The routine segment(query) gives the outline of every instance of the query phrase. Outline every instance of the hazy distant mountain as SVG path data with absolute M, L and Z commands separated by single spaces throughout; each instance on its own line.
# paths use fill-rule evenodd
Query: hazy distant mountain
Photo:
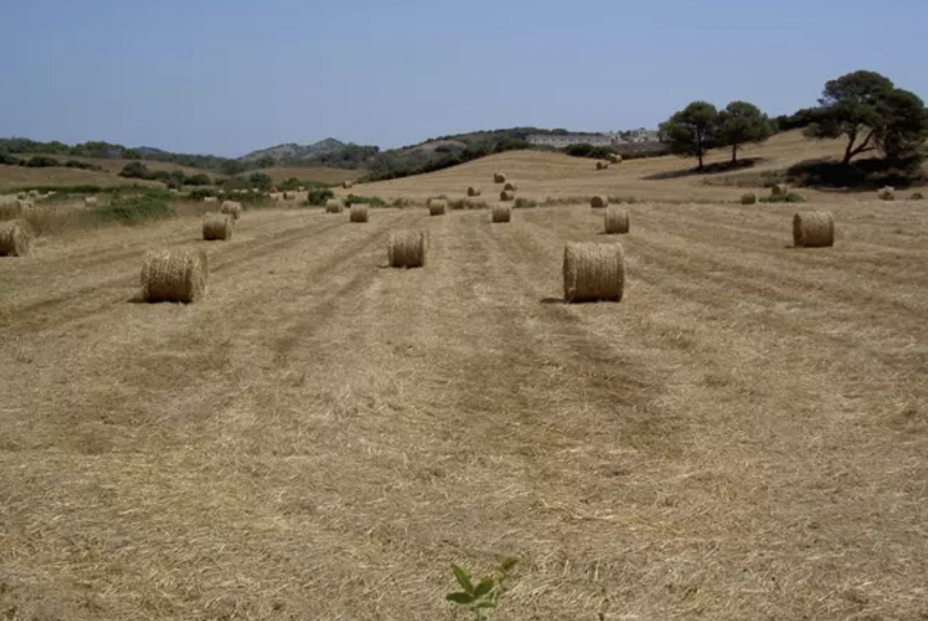
M 350 145 L 333 138 L 327 138 L 310 145 L 301 145 L 294 143 L 287 143 L 252 152 L 240 158 L 241 161 L 247 162 L 260 159 L 264 157 L 270 157 L 277 161 L 294 161 L 310 159 L 315 156 L 332 153 L 343 150 Z

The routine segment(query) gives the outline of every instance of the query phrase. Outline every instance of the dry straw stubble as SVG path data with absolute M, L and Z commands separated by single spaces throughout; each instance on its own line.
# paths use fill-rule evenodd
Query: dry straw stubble
M 206 253 L 202 250 L 181 248 L 177 249 L 151 251 L 146 254 L 141 274 L 142 295 L 146 302 L 175 302 L 190 303 L 195 302 L 203 296 L 206 290 L 208 275 L 208 262 Z
M 508 223 L 511 219 L 511 207 L 507 204 L 498 204 L 493 206 L 491 214 L 491 221 L 494 223 Z
M 32 235 L 29 225 L 25 221 L 19 220 L 0 222 L 0 256 L 25 256 L 31 253 L 32 241 Z
M 388 243 L 388 260 L 390 267 L 399 268 L 416 268 L 425 266 L 428 250 L 428 238 L 425 231 L 404 229 L 391 233 Z
M 355 223 L 364 223 L 368 222 L 369 204 L 359 203 L 357 204 L 353 204 L 350 208 L 349 217 L 349 221 Z
M 606 209 L 604 217 L 605 231 L 606 234 L 627 234 L 630 229 L 630 215 L 626 208 L 619 206 L 611 206 Z
M 607 197 L 603 195 L 595 195 L 591 198 L 590 203 L 592 208 L 603 208 L 608 206 L 609 202 Z
M 625 258 L 623 245 L 617 243 L 607 244 L 570 242 L 565 246 L 563 265 L 564 297 L 566 302 L 603 301 L 622 301 L 626 276 Z
M 231 215 L 234 220 L 238 220 L 241 216 L 242 210 L 242 205 L 240 202 L 232 201 L 224 201 L 221 206 L 221 213 Z
M 212 212 L 204 214 L 202 223 L 203 239 L 207 241 L 211 241 L 218 240 L 227 241 L 231 240 L 234 230 L 234 217 L 228 213 L 221 213 Z
M 834 220 L 831 212 L 814 212 L 796 213 L 793 220 L 793 238 L 795 247 L 829 247 L 834 245 Z

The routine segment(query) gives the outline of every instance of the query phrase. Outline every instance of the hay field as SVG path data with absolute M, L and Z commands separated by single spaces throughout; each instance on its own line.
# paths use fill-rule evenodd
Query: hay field
M 482 573 L 509 554 L 522 559 L 516 585 L 495 618 L 504 620 L 831 619 L 924 619 L 928 614 L 928 334 L 927 203 L 846 200 L 799 206 L 834 210 L 838 244 L 828 249 L 790 249 L 793 206 L 660 203 L 631 206 L 632 230 L 623 237 L 629 273 L 622 304 L 562 304 L 561 259 L 567 241 L 614 241 L 603 235 L 603 212 L 584 205 L 513 210 L 511 223 L 493 225 L 486 209 L 429 217 L 427 208 L 373 209 L 365 227 L 319 209 L 246 211 L 227 244 L 202 243 L 199 218 L 38 239 L 31 259 L 0 259 L 0 617 L 7 619 L 453 619 L 443 595 L 453 589 L 448 566 L 454 561 Z M 211 269 L 207 295 L 191 306 L 137 303 L 139 272 L 146 249 L 205 247 Z M 425 229 L 430 237 L 429 262 L 423 270 L 386 269 L 386 240 L 397 229 Z M 521 188 L 550 187 L 526 165 L 536 155 L 514 153 L 507 164 Z M 423 196 L 433 192 L 432 176 L 403 182 Z M 590 193 L 585 179 L 550 184 Z
M 363 171 L 314 166 L 289 166 L 287 167 L 274 167 L 258 171 L 268 174 L 276 184 L 293 178 L 303 181 L 336 185 L 348 180 L 354 180 L 363 173 Z

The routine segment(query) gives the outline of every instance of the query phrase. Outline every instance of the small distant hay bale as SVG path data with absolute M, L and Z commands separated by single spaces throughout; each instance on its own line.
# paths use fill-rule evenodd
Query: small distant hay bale
M 592 208 L 606 208 L 609 204 L 608 198 L 604 195 L 594 195 L 591 199 L 590 203 Z
M 85 196 L 84 200 L 85 206 L 89 207 L 96 206 L 98 203 L 98 197 L 96 196 Z
M 630 217 L 627 209 L 619 206 L 611 206 L 606 209 L 604 218 L 605 228 L 605 233 L 610 235 L 615 234 L 627 234 L 630 229 Z
M 509 202 L 515 200 L 515 191 L 504 190 L 500 192 L 500 201 L 505 202 Z
M 771 196 L 778 196 L 787 194 L 789 191 L 788 185 L 784 184 L 774 184 L 771 189 Z
M 218 240 L 227 241 L 231 240 L 234 229 L 234 216 L 226 212 L 212 212 L 204 214 L 202 227 L 203 233 L 203 240 L 210 241 Z
M 563 267 L 564 293 L 565 301 L 570 303 L 588 301 L 622 301 L 626 276 L 626 268 L 623 245 L 616 243 L 607 244 L 570 242 L 565 245 Z
M 201 249 L 180 248 L 151 251 L 146 254 L 141 273 L 142 296 L 148 302 L 173 302 L 192 303 L 201 298 L 206 290 L 208 275 L 208 262 L 206 253 Z
M 493 206 L 491 214 L 491 221 L 494 223 L 507 223 L 511 221 L 511 207 L 506 204 L 498 204 Z
M 28 199 L 29 196 L 27 192 L 20 192 L 16 195 L 17 199 L 24 200 Z
M 39 192 L 35 189 L 28 191 L 29 198 L 33 198 L 34 199 L 39 197 Z
M 605 170 L 609 168 L 610 164 L 610 162 L 606 161 L 597 161 L 596 166 L 596 170 Z
M 17 199 L 15 203 L 18 215 L 21 215 L 30 209 L 34 208 L 34 202 L 29 199 Z
M 218 201 L 218 197 L 214 196 L 207 196 L 203 198 L 203 202 L 208 203 L 217 203 Z
M 463 207 L 468 210 L 479 209 L 486 209 L 490 207 L 485 200 L 481 199 L 476 199 L 468 198 L 464 200 Z
M 516 192 L 518 189 L 517 185 L 511 182 L 507 182 L 504 186 L 504 191 L 509 191 Z
M 447 201 L 443 199 L 430 199 L 428 203 L 429 212 L 431 216 L 438 216 L 446 214 L 447 205 Z
M 221 213 L 230 215 L 234 220 L 238 220 L 241 216 L 242 210 L 243 208 L 240 202 L 226 200 L 222 203 L 220 211 Z
M 414 268 L 423 267 L 426 263 L 428 248 L 428 240 L 427 235 L 424 231 L 414 230 L 400 230 L 391 233 L 388 243 L 388 260 L 390 267 L 399 268 Z
M 507 179 L 505 174 L 499 173 L 495 173 L 494 176 L 494 183 L 498 184 L 502 183 L 506 183 Z
M 291 191 L 285 191 L 282 193 L 282 197 L 284 201 L 289 201 L 294 199 L 294 193 Z
M 299 186 L 298 185 L 297 191 L 300 192 L 305 192 L 306 190 L 305 186 L 301 186 L 303 185 Z
M 364 223 L 368 222 L 368 216 L 369 204 L 359 203 L 351 205 L 350 209 L 349 218 L 350 222 L 360 223 Z
M 924 195 L 920 192 L 914 192 L 909 198 L 909 200 L 916 201 L 923 200 L 925 199 Z
M 752 205 L 758 203 L 758 197 L 756 193 L 747 193 L 742 195 L 741 200 L 741 205 Z
M 795 247 L 829 247 L 834 245 L 834 220 L 831 212 L 820 211 L 816 212 L 796 213 L 793 220 L 793 238 Z
M 354 181 L 349 180 L 345 180 L 342 185 L 344 189 L 351 189 L 354 185 Z
M 480 188 L 473 186 L 469 186 L 467 189 L 467 197 L 476 197 L 481 195 L 482 191 Z
M 274 202 L 279 202 L 282 198 L 280 193 L 276 192 L 271 192 L 269 195 L 270 199 Z
M 343 201 L 340 199 L 335 198 L 327 200 L 326 204 L 325 213 L 342 213 L 344 206 Z
M 610 163 L 613 164 L 618 164 L 622 162 L 623 160 L 621 155 L 619 154 L 612 153 L 607 156 Z
M 13 256 L 17 257 L 26 256 L 31 252 L 33 238 L 28 223 L 22 220 L 11 220 L 13 221 L 0 222 L 0 256 Z
M 884 186 L 878 193 L 878 199 L 885 201 L 895 201 L 895 188 L 891 186 Z

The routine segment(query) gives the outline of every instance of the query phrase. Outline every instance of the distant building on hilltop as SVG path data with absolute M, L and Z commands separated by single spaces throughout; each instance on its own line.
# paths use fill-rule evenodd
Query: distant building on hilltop
M 527 141 L 534 146 L 544 146 L 562 149 L 577 144 L 588 144 L 600 147 L 620 147 L 630 144 L 653 143 L 659 142 L 659 135 L 658 131 L 641 128 L 636 130 L 597 134 L 532 134 L 527 137 Z

